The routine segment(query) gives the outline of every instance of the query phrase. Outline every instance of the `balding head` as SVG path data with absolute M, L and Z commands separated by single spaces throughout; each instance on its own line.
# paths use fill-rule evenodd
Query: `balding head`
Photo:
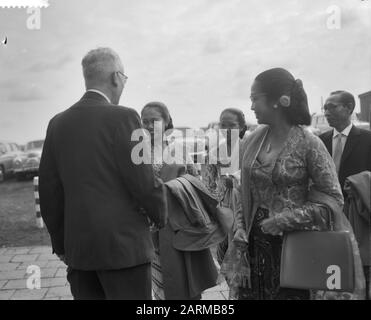
M 82 61 L 83 73 L 85 80 L 86 89 L 97 89 L 102 91 L 110 97 L 114 104 L 117 99 L 117 104 L 125 84 L 125 79 L 119 76 L 124 73 L 123 66 L 117 53 L 109 48 L 98 48 L 90 51 L 86 54 Z

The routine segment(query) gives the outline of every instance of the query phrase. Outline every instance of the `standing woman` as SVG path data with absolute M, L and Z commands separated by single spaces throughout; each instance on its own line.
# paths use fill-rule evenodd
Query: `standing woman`
M 233 164 L 239 161 L 238 157 L 242 139 L 247 131 L 247 127 L 244 114 L 242 111 L 236 108 L 227 108 L 221 112 L 218 124 L 218 129 L 223 129 L 227 131 L 221 131 L 225 134 L 224 143 L 226 143 L 226 149 L 229 157 L 237 157 L 236 161 L 231 159 L 231 165 L 226 167 L 220 163 L 216 164 L 210 164 L 208 163 L 202 166 L 201 174 L 203 182 L 210 192 L 217 198 L 219 202 L 223 200 L 223 206 L 229 207 L 234 211 L 235 204 L 234 201 L 233 192 L 238 186 L 240 182 L 239 176 L 235 174 L 239 169 L 238 167 L 234 168 Z M 217 246 L 216 253 L 218 263 L 221 264 L 223 260 L 230 239 L 227 238 Z M 239 130 L 239 139 L 236 141 L 232 141 L 232 137 L 231 130 Z
M 301 80 L 296 80 L 286 69 L 276 68 L 265 71 L 256 77 L 251 89 L 252 109 L 255 113 L 258 123 L 262 125 L 248 136 L 241 151 L 241 192 L 242 210 L 237 213 L 237 230 L 234 236 L 234 242 L 242 248 L 247 245 L 248 258 L 251 269 L 250 285 L 240 289 L 239 299 L 262 299 L 266 300 L 283 299 L 310 299 L 310 290 L 280 288 L 280 263 L 283 233 L 298 230 L 329 230 L 331 218 L 336 230 L 346 230 L 350 232 L 352 241 L 356 267 L 356 288 L 354 298 L 361 298 L 364 287 L 364 281 L 360 268 L 358 248 L 350 227 L 342 212 L 343 198 L 332 159 L 320 139 L 301 126 L 310 125 L 311 119 L 306 96 Z M 337 207 L 338 211 L 330 209 Z
M 175 233 L 168 221 L 164 228 L 158 231 L 153 232 L 153 240 L 155 248 L 155 258 L 152 263 L 152 289 L 155 300 L 176 300 L 201 299 L 201 292 L 216 285 L 217 275 L 217 271 L 210 250 L 206 249 L 198 251 L 181 251 L 174 248 L 173 241 Z M 166 139 L 161 139 L 163 152 L 157 152 L 164 158 L 160 159 L 154 159 L 156 152 L 153 151 L 160 146 L 155 146 L 154 131 L 155 122 L 161 123 L 162 138 L 166 130 L 173 129 L 173 124 L 170 114 L 166 105 L 160 102 L 151 102 L 144 106 L 141 112 L 141 116 L 143 127 L 148 130 L 151 135 L 152 152 L 153 165 L 155 174 L 165 182 L 170 181 L 186 173 L 196 175 L 197 171 L 191 163 L 192 160 L 188 154 L 184 155 L 184 159 L 177 158 L 174 164 L 170 164 L 169 157 L 174 149 L 167 145 Z M 170 209 L 168 213 L 168 218 L 172 218 L 172 213 Z

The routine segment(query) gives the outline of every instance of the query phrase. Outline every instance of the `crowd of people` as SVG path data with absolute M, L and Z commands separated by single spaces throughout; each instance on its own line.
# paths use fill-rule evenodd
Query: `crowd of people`
M 256 76 L 251 89 L 251 108 L 254 112 L 259 126 L 252 133 L 246 134 L 247 127 L 243 110 L 229 107 L 220 113 L 218 128 L 224 129 L 221 140 L 231 160 L 228 165 L 220 159 L 215 163 L 207 158 L 199 168 L 187 152 L 178 160 L 174 155 L 175 145 L 163 138 L 158 146 L 154 137 L 155 122 L 160 123 L 162 135 L 174 128 L 170 107 L 161 102 L 151 102 L 145 105 L 139 114 L 131 108 L 118 106 L 127 78 L 119 56 L 110 48 L 99 48 L 90 51 L 82 60 L 86 92 L 76 104 L 54 117 L 49 123 L 39 170 L 39 188 L 41 213 L 51 237 L 53 250 L 68 266 L 67 276 L 74 299 L 120 299 L 199 300 L 203 291 L 218 284 L 224 278 L 230 287 L 230 299 L 248 300 L 305 299 L 366 299 L 370 297 L 371 240 L 370 205 L 371 159 L 371 132 L 356 127 L 350 122 L 356 103 L 352 94 L 344 90 L 331 92 L 324 106 L 325 115 L 332 129 L 318 137 L 305 128 L 312 122 L 303 82 L 283 68 L 269 69 Z M 285 236 L 290 232 L 346 232 L 351 244 L 353 288 L 351 292 L 318 288 L 282 288 L 280 281 L 281 259 Z M 152 164 L 134 164 L 130 153 L 136 144 L 131 138 L 132 132 L 139 129 L 148 131 Z M 238 133 L 239 139 L 231 139 L 233 130 Z M 156 152 L 157 147 L 169 152 Z

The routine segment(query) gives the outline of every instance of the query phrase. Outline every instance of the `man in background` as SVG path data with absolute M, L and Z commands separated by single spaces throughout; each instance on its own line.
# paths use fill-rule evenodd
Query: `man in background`
M 334 160 L 337 170 L 340 184 L 342 188 L 344 196 L 344 183 L 346 178 L 352 175 L 365 171 L 371 171 L 371 131 L 358 128 L 352 124 L 351 119 L 355 106 L 355 101 L 354 97 L 351 93 L 344 91 L 338 91 L 331 93 L 324 106 L 325 116 L 329 124 L 333 129 L 324 133 L 320 136 Z
M 371 132 L 354 126 L 351 121 L 351 117 L 355 107 L 355 101 L 354 97 L 351 93 L 344 91 L 338 91 L 331 93 L 324 106 L 325 115 L 329 124 L 333 129 L 325 133 L 320 136 L 334 160 L 337 169 L 339 181 L 342 189 L 346 204 L 344 208 L 349 208 L 349 201 L 353 201 L 344 190 L 344 185 L 347 178 L 365 171 L 371 171 Z M 355 233 L 358 242 L 365 274 L 366 282 L 366 292 L 369 294 L 370 279 L 371 275 L 370 271 L 371 267 L 370 254 L 369 250 L 370 246 L 371 232 L 370 216 L 363 217 L 357 212 L 346 212 L 347 216 L 351 223 Z M 371 194 L 367 200 L 370 201 Z

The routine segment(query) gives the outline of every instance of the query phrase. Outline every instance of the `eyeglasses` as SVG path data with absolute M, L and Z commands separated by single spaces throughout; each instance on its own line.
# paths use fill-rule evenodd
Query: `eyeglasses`
M 335 110 L 337 107 L 342 106 L 344 105 L 342 104 L 336 104 L 332 103 L 328 103 L 324 105 L 323 108 L 326 112 L 327 110 L 330 111 Z
M 126 76 L 123 72 L 119 71 L 116 72 L 121 75 L 122 75 L 125 82 L 128 80 L 128 76 Z

